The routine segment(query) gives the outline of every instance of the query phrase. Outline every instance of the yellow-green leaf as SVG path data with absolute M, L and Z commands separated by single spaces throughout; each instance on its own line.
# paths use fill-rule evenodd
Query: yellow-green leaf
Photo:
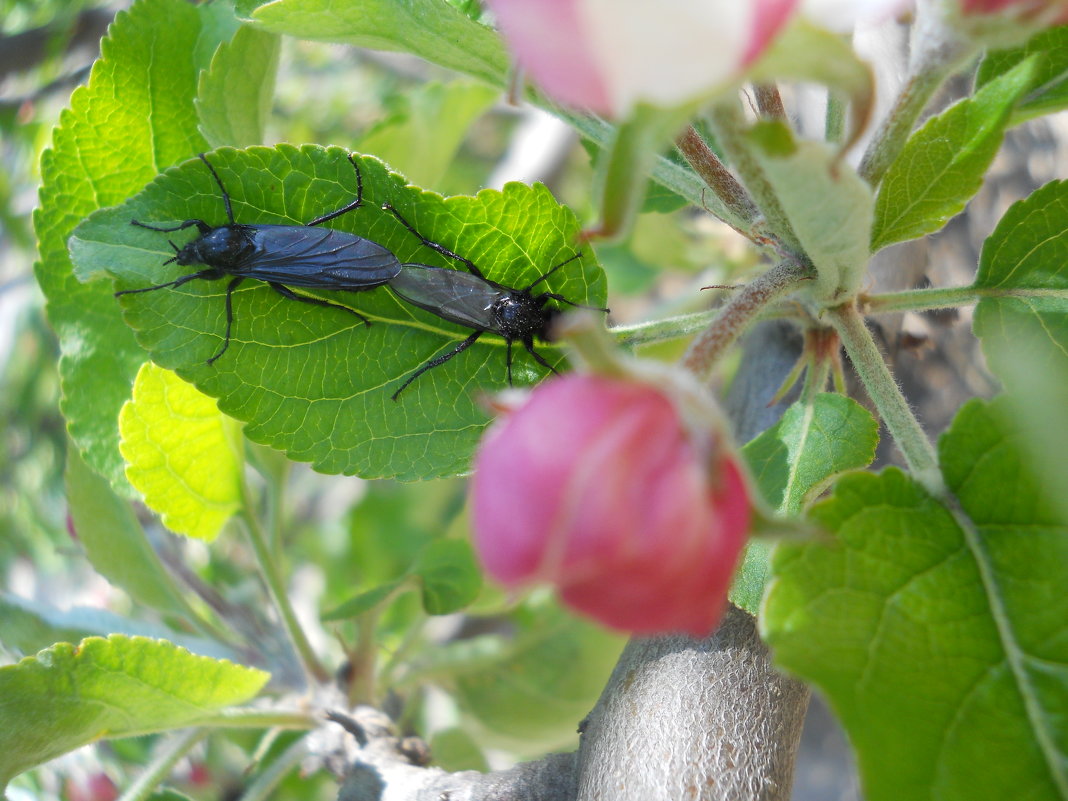
M 242 460 L 240 451 L 238 424 L 218 411 L 215 401 L 167 370 L 146 362 L 140 370 L 135 381 L 132 400 L 126 403 L 120 414 L 120 451 L 127 462 L 126 473 L 128 480 L 142 495 L 146 504 L 161 516 L 165 525 L 176 533 L 211 541 L 240 506 L 240 475 Z

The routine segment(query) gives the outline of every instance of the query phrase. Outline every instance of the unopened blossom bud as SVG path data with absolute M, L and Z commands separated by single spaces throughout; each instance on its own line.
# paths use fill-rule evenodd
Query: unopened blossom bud
M 695 2 L 688 0 L 538 0 L 488 0 L 502 33 L 521 66 L 536 85 L 559 103 L 615 117 L 626 116 L 638 101 L 659 106 L 675 106 L 701 96 L 733 78 L 741 67 L 760 54 L 791 12 L 798 0 L 755 0 L 751 2 Z
M 487 573 L 506 586 L 519 587 L 538 582 L 555 585 L 564 603 L 610 627 L 640 634 L 683 632 L 702 637 L 712 632 L 724 609 L 729 584 L 743 548 L 752 513 L 746 485 L 732 454 L 709 452 L 711 439 L 698 446 L 671 398 L 652 383 L 587 374 L 572 374 L 548 380 L 531 391 L 523 404 L 498 420 L 490 429 L 477 455 L 471 487 L 475 544 Z
M 699 100 L 731 86 L 769 47 L 792 16 L 801 12 L 816 24 L 838 30 L 848 29 L 860 19 L 883 17 L 907 4 L 907 0 L 658 0 L 487 0 L 501 31 L 522 69 L 541 90 L 561 104 L 617 118 L 627 117 L 638 102 L 664 108 Z
M 988 15 L 995 14 L 1021 21 L 1034 21 L 1049 25 L 1068 23 L 1068 3 L 1063 0 L 960 0 L 961 10 L 966 16 Z
M 997 49 L 1018 46 L 1037 33 L 1048 27 L 1068 23 L 1068 0 L 921 0 L 918 11 L 936 23 L 923 33 L 933 39 L 933 48 L 943 47 L 941 40 L 952 41 L 956 36 L 976 48 Z

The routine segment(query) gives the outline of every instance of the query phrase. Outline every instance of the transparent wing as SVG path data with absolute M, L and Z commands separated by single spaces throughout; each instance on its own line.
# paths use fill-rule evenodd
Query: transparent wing
M 508 297 L 510 290 L 467 272 L 415 264 L 404 264 L 396 276 L 391 279 L 388 284 L 397 296 L 409 303 L 447 320 L 469 328 L 488 331 L 496 331 L 498 326 L 493 314 L 493 308 L 497 302 Z

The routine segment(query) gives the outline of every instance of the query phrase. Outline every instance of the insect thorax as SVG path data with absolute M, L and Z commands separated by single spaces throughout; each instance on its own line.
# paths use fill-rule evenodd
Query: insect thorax
M 254 249 L 254 245 L 245 226 L 239 225 L 223 225 L 212 230 L 184 246 L 177 255 L 177 261 L 180 265 L 201 264 L 226 270 L 240 264 Z
M 493 312 L 498 325 L 498 333 L 508 339 L 526 339 L 537 336 L 543 339 L 554 310 L 544 306 L 544 301 L 532 296 L 528 293 L 513 292 L 496 302 Z

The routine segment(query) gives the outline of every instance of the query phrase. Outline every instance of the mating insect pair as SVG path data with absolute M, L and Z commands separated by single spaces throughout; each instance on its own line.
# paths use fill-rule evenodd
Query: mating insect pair
M 200 154 L 221 192 L 228 222 L 214 227 L 199 219 L 187 220 L 173 227 L 156 226 L 134 220 L 130 223 L 149 230 L 170 233 L 196 226 L 200 236 L 180 248 L 171 241 L 175 255 L 163 264 L 204 265 L 205 269 L 153 286 L 116 292 L 117 296 L 177 287 L 194 280 L 215 280 L 231 276 L 226 292 L 226 327 L 223 345 L 207 362 L 214 363 L 229 347 L 233 321 L 232 294 L 247 277 L 265 282 L 286 299 L 348 311 L 369 325 L 369 319 L 349 307 L 294 292 L 290 287 L 363 292 L 386 284 L 402 300 L 448 321 L 473 329 L 473 333 L 446 354 L 435 357 L 411 374 L 392 396 L 393 400 L 421 374 L 446 362 L 471 346 L 484 332 L 496 333 L 506 340 L 508 380 L 512 382 L 512 341 L 519 341 L 538 362 L 555 373 L 555 369 L 534 348 L 534 337 L 548 341 L 550 324 L 560 310 L 547 305 L 551 299 L 574 307 L 580 305 L 550 291 L 534 295 L 533 288 L 581 254 L 576 254 L 557 265 L 523 288 L 510 288 L 486 278 L 473 262 L 424 237 L 390 204 L 383 205 L 424 245 L 463 264 L 470 272 L 400 262 L 396 255 L 380 244 L 354 234 L 318 226 L 362 206 L 363 179 L 357 162 L 349 156 L 357 177 L 357 196 L 351 203 L 302 225 L 243 224 L 235 221 L 229 195 L 212 165 Z

